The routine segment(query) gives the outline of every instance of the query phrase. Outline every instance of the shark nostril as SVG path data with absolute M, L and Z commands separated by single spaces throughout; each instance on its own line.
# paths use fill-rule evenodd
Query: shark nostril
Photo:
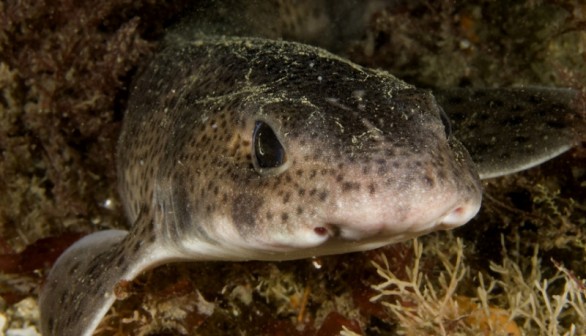
M 462 216 L 462 215 L 465 211 L 466 210 L 462 207 L 459 207 L 455 209 L 452 212 L 452 214 L 458 216 Z
M 325 227 L 316 227 L 315 229 L 314 227 L 314 231 L 317 235 L 321 236 L 324 236 L 328 234 L 328 229 Z
M 471 203 L 459 206 L 450 211 L 442 220 L 441 222 L 449 226 L 450 227 L 463 225 L 475 216 L 479 209 L 479 203 L 477 206 Z
M 324 236 L 328 235 L 331 237 L 336 237 L 340 235 L 341 231 L 340 225 L 338 224 L 327 223 L 323 226 L 316 227 L 315 226 L 314 231 L 317 235 Z

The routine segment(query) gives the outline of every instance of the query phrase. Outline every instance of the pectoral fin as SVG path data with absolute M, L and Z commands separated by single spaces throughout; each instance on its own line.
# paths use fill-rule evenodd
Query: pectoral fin
M 533 167 L 566 151 L 576 144 L 577 138 L 573 131 L 572 116 L 576 114 L 573 105 L 578 96 L 577 90 L 561 88 L 530 87 L 525 88 L 479 89 L 455 89 L 434 91 L 436 98 L 452 121 L 455 136 L 465 145 L 477 166 L 481 178 L 484 179 L 508 174 Z
M 154 239 L 150 239 L 144 228 L 152 226 L 150 216 L 140 214 L 132 231 L 111 230 L 98 232 L 87 236 L 77 242 L 62 254 L 53 267 L 40 294 L 41 331 L 44 336 L 88 336 L 92 334 L 115 300 L 114 288 L 121 280 L 131 280 L 142 271 L 169 260 L 166 256 L 165 251 L 156 245 Z

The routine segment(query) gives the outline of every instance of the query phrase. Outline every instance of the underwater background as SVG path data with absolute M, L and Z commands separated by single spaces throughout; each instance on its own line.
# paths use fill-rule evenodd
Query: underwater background
M 367 252 L 287 262 L 189 263 L 166 265 L 145 273 L 132 282 L 119 284 L 118 300 L 99 328 L 100 335 L 402 335 L 586 335 L 586 147 L 586 2 L 552 0 L 438 1 L 395 1 L 375 12 L 362 39 L 349 42 L 344 55 L 359 64 L 386 70 L 412 84 L 427 87 L 511 87 L 516 86 L 571 87 L 581 92 L 575 104 L 575 135 L 583 144 L 540 166 L 511 176 L 484 181 L 484 204 L 479 216 L 458 230 L 430 234 L 419 239 Z M 85 233 L 127 226 L 116 190 L 115 148 L 132 76 L 156 49 L 164 30 L 188 6 L 188 1 L 132 0 L 78 1 L 5 0 L 0 2 L 0 331 L 7 335 L 38 335 L 37 295 L 50 266 L 63 250 Z

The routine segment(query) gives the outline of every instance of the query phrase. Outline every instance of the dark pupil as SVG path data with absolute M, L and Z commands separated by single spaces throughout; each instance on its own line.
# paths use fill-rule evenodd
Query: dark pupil
M 255 125 L 253 136 L 255 149 L 255 154 L 258 165 L 261 168 L 274 168 L 283 164 L 285 160 L 285 151 L 283 147 L 272 129 L 269 125 L 261 121 L 257 121 Z
M 446 137 L 450 137 L 452 133 L 452 129 L 450 120 L 442 108 L 440 108 L 440 115 L 442 123 L 443 123 L 446 136 Z

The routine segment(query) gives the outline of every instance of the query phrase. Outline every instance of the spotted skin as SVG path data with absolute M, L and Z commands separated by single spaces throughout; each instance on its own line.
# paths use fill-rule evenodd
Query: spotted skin
M 429 91 L 417 89 L 384 72 L 361 67 L 322 49 L 299 43 L 253 37 L 228 37 L 194 33 L 171 35 L 165 45 L 138 77 L 132 88 L 118 149 L 118 172 L 120 193 L 131 227 L 130 231 L 111 230 L 89 235 L 69 248 L 54 265 L 40 296 L 42 335 L 80 336 L 91 335 L 115 299 L 116 286 L 122 281 L 131 280 L 142 271 L 166 262 L 214 260 L 285 260 L 371 249 L 438 230 L 454 228 L 465 223 L 477 213 L 481 202 L 481 188 L 477 171 L 467 151 L 451 133 L 443 111 Z M 285 162 L 274 167 L 262 167 L 259 163 L 254 129 L 260 123 L 271 130 L 285 152 Z
M 161 263 L 182 260 L 284 260 L 370 249 L 430 232 L 465 224 L 480 207 L 481 191 L 478 177 L 466 151 L 456 139 L 447 134 L 441 115 L 442 111 L 429 91 L 419 90 L 384 72 L 363 68 L 318 48 L 296 43 L 250 38 L 210 38 L 173 44 L 159 53 L 136 82 L 131 95 L 118 150 L 120 192 L 129 220 L 135 223 L 129 234 L 117 232 L 114 239 L 88 237 L 63 255 L 56 265 L 41 296 L 42 326 L 44 335 L 89 335 L 115 299 L 114 288 L 119 281 L 132 278 L 144 269 Z M 254 166 L 253 128 L 258 121 L 268 124 L 286 151 L 287 158 L 283 166 L 262 170 Z M 56 302 L 76 309 L 61 311 L 50 308 Z
M 154 62 L 173 66 L 151 66 L 138 83 L 120 142 L 120 162 L 121 190 L 129 217 L 134 221 L 144 200 L 156 200 L 173 209 L 172 217 L 162 220 L 175 226 L 167 233 L 179 237 L 187 235 L 218 245 L 216 236 L 228 231 L 233 237 L 237 255 L 253 246 L 287 246 L 306 236 L 313 242 L 314 228 L 321 225 L 328 228 L 343 226 L 347 214 L 341 208 L 355 204 L 383 203 L 395 221 L 405 222 L 402 218 L 415 211 L 413 204 L 448 192 L 446 209 L 440 211 L 442 216 L 461 202 L 464 207 L 479 200 L 478 180 L 464 150 L 454 138 L 447 139 L 437 103 L 428 92 L 415 89 L 387 74 L 359 67 L 322 50 L 298 44 L 254 39 L 226 38 L 185 43 L 162 52 Z M 287 149 L 287 162 L 279 171 L 262 175 L 253 168 L 252 142 L 253 126 L 258 119 L 270 125 Z M 279 239 L 275 233 L 274 222 L 280 223 Z M 280 55 L 297 55 L 284 60 Z M 422 222 L 438 222 L 425 217 Z M 410 196 L 395 197 L 409 191 Z M 214 82 L 209 76 L 221 79 Z

